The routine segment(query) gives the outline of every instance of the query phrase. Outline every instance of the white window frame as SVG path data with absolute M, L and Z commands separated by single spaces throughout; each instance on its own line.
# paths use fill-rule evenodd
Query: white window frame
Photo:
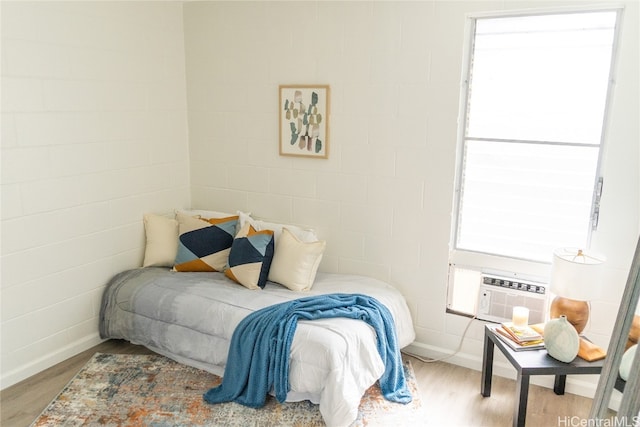
M 610 111 L 615 81 L 619 39 L 623 16 L 624 5 L 609 5 L 563 8 L 547 8 L 534 10 L 474 13 L 468 15 L 466 19 L 459 107 L 457 139 L 456 168 L 454 198 L 449 255 L 449 280 L 447 294 L 447 312 L 464 315 L 474 315 L 466 310 L 461 310 L 453 304 L 453 296 L 462 294 L 459 289 L 455 289 L 455 269 L 474 270 L 486 274 L 496 274 L 518 280 L 525 280 L 546 283 L 550 274 L 551 254 L 548 262 L 535 261 L 460 249 L 456 248 L 460 214 L 461 192 L 467 119 L 470 65 L 475 38 L 475 26 L 478 19 L 489 18 L 529 16 L 568 13 L 577 13 L 611 11 L 617 13 L 609 78 L 609 83 L 605 103 L 603 124 L 600 139 L 599 151 L 592 202 L 592 221 L 586 244 L 590 246 L 592 234 L 596 229 L 599 212 L 599 202 L 602 189 L 602 161 L 608 127 L 610 120 Z M 477 300 L 478 286 L 466 286 L 466 295 Z

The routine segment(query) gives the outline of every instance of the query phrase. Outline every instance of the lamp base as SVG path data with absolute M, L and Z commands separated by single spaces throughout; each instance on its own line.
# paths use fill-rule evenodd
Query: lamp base
M 568 321 L 573 325 L 578 333 L 579 335 L 584 330 L 588 322 L 589 316 L 589 304 L 584 301 L 572 300 L 572 299 L 556 296 L 552 302 L 550 308 L 550 318 L 558 318 L 562 315 L 566 316 Z

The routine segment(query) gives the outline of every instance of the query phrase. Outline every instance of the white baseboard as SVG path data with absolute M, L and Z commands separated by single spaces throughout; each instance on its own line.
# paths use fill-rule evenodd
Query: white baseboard
M 474 354 L 463 353 L 459 352 L 453 356 L 451 350 L 422 343 L 415 342 L 404 348 L 403 352 L 430 359 L 440 359 L 447 358 L 441 361 L 481 372 L 482 366 L 482 357 Z M 568 375 L 565 388 L 566 392 L 589 398 L 593 398 L 596 392 L 597 384 L 589 381 L 580 380 L 581 375 Z M 494 359 L 493 374 L 502 377 L 515 380 L 516 376 L 516 372 L 514 367 L 510 363 Z M 532 376 L 529 383 L 552 389 L 554 381 L 552 376 Z M 621 399 L 621 394 L 614 390 L 609 407 L 617 412 Z M 478 383 L 478 393 L 480 393 L 480 383 Z
M 453 351 L 446 349 L 418 342 L 414 342 L 401 350 L 404 352 L 425 358 L 438 360 L 443 359 L 442 362 L 450 363 L 467 368 L 475 370 L 481 370 L 482 362 L 482 358 L 476 355 L 460 352 L 454 355 L 451 355 Z
M 96 332 L 72 343 L 54 352 L 42 356 L 37 359 L 3 374 L 0 380 L 0 384 L 1 390 L 9 387 L 61 362 L 103 342 L 98 333 Z

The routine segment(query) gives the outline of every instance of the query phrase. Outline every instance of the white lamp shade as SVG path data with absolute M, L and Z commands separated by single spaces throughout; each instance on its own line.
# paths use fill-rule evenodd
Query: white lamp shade
M 550 287 L 552 292 L 559 296 L 575 300 L 586 301 L 597 299 L 599 297 L 602 286 L 602 280 L 603 264 L 606 258 L 600 254 L 574 248 L 559 248 L 554 251 Z

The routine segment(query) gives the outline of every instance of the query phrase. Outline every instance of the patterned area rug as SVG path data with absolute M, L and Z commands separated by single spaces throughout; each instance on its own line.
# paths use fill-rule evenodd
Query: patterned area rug
M 202 396 L 204 392 L 220 383 L 220 377 L 173 361 L 162 356 L 150 355 L 105 354 L 97 353 L 70 382 L 34 422 L 31 426 L 78 426 L 82 425 L 133 426 L 202 426 L 309 427 L 325 425 L 317 406 L 307 401 L 281 404 L 270 395 L 264 408 L 254 409 L 234 403 L 211 405 L 204 402 Z M 413 402 L 406 405 L 390 402 L 384 399 L 377 384 L 368 389 L 362 400 L 357 420 L 351 426 L 399 426 L 420 425 L 424 423 L 422 405 L 413 370 L 408 361 L 404 366 L 408 385 L 413 395 Z

